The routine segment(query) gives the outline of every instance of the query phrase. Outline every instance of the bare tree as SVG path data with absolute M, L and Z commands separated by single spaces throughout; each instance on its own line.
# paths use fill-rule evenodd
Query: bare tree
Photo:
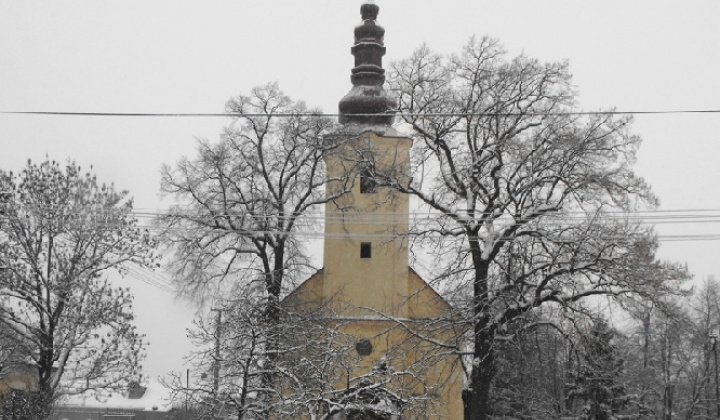
M 264 302 L 256 296 L 237 294 L 235 298 L 216 304 L 216 309 L 199 319 L 189 333 L 195 345 L 189 359 L 196 373 L 190 386 L 182 375 L 174 375 L 167 384 L 174 392 L 176 401 L 193 407 L 198 419 L 234 418 L 253 419 L 264 416 L 270 404 L 273 418 L 284 419 L 309 418 L 330 420 L 343 412 L 346 416 L 361 415 L 381 419 L 400 414 L 405 410 L 414 410 L 415 418 L 425 418 L 431 411 L 432 402 L 430 395 L 438 384 L 422 380 L 435 356 L 430 349 L 421 354 L 414 344 L 404 343 L 388 350 L 378 364 L 358 373 L 358 366 L 363 365 L 362 357 L 356 351 L 356 339 L 351 325 L 320 305 L 312 311 L 292 312 L 284 304 L 280 323 L 271 330 L 279 335 L 276 340 L 278 357 L 273 361 L 273 381 L 268 385 L 262 380 L 266 371 L 265 354 L 270 333 L 263 320 Z M 415 363 L 407 364 L 407 350 L 419 354 Z M 385 342 L 384 335 L 394 329 L 393 323 L 387 322 L 389 329 L 376 339 Z M 259 398 L 269 394 L 269 399 Z
M 487 419 L 492 412 L 491 390 L 495 373 L 495 344 L 509 323 L 541 305 L 554 305 L 571 308 L 587 297 L 640 291 L 648 279 L 637 279 L 631 274 L 643 260 L 637 257 L 649 236 L 649 231 L 623 215 L 656 202 L 647 184 L 630 170 L 641 139 L 629 132 L 631 118 L 607 112 L 578 114 L 567 63 L 545 63 L 523 56 L 508 59 L 497 41 L 487 38 L 471 40 L 458 55 L 441 56 L 422 46 L 411 57 L 393 64 L 390 85 L 398 96 L 403 120 L 414 130 L 414 178 L 409 187 L 398 181 L 395 187 L 418 198 L 427 217 L 416 220 L 416 227 L 436 260 L 435 278 L 444 282 L 445 291 L 454 286 L 468 301 L 472 354 L 469 388 L 465 394 L 469 419 Z M 394 183 L 390 177 L 383 182 Z
M 117 287 L 103 275 L 112 268 L 123 274 L 126 264 L 152 265 L 154 243 L 145 230 L 141 229 L 132 215 L 132 201 L 127 199 L 127 192 L 116 192 L 112 186 L 99 185 L 94 175 L 84 172 L 71 161 L 64 168 L 55 161 L 46 161 L 40 164 L 29 163 L 18 176 L 0 170 L 0 190 L 12 192 L 12 197 L 4 204 L 0 234 L 0 264 L 4 269 L 0 278 L 0 324 L 28 349 L 26 355 L 37 368 L 39 398 L 35 403 L 40 409 L 35 418 L 46 417 L 54 400 L 61 394 L 118 388 L 137 375 L 144 352 L 144 341 L 133 325 L 132 296 L 127 288 Z
M 325 195 L 324 187 L 328 181 L 346 185 L 346 179 L 326 179 L 322 158 L 332 143 L 322 140 L 334 125 L 329 119 L 319 116 L 320 111 L 307 108 L 304 103 L 293 101 L 281 92 L 275 83 L 253 89 L 250 95 L 236 97 L 228 101 L 226 108 L 235 121 L 226 129 L 217 143 L 199 142 L 197 156 L 192 160 L 184 158 L 173 168 L 165 166 L 162 172 L 162 191 L 177 199 L 177 205 L 158 219 L 165 230 L 163 238 L 174 252 L 171 266 L 184 292 L 199 300 L 222 287 L 229 291 L 232 283 L 242 283 L 245 293 L 254 293 L 265 300 L 262 319 L 267 336 L 263 380 L 268 390 L 271 386 L 278 334 L 274 330 L 281 322 L 280 298 L 294 280 L 307 271 L 308 262 L 301 234 L 309 235 L 316 226 L 318 205 L 343 194 L 347 188 L 338 188 L 336 197 Z
M 675 386 L 672 372 L 671 365 L 677 366 L 683 353 L 676 351 L 680 342 L 686 340 L 680 336 L 691 330 L 688 315 L 681 309 L 688 296 L 686 283 L 692 277 L 685 266 L 654 259 L 655 245 L 648 247 L 643 253 L 645 260 L 636 267 L 635 277 L 640 278 L 653 278 L 656 286 L 646 288 L 643 294 L 626 295 L 617 300 L 627 316 L 622 345 L 627 363 L 627 393 L 633 397 L 628 408 L 630 413 L 634 413 L 641 418 L 663 418 L 663 412 L 672 398 Z
M 263 320 L 265 305 L 261 298 L 252 295 L 244 296 L 239 294 L 237 298 L 228 299 L 224 301 L 216 300 L 211 311 L 195 320 L 193 327 L 188 330 L 188 335 L 193 342 L 193 349 L 188 356 L 188 361 L 199 375 L 195 374 L 191 386 L 183 374 L 174 374 L 166 384 L 173 390 L 175 400 L 180 404 L 188 404 L 194 408 L 198 419 L 225 418 L 229 415 L 235 415 L 238 420 L 256 418 L 266 411 L 266 403 L 258 398 L 259 394 L 273 393 L 272 398 L 277 399 L 278 393 L 264 385 L 261 380 L 265 370 L 263 364 L 268 335 Z
M 285 399 L 277 417 L 286 419 L 309 418 L 328 420 L 339 418 L 384 419 L 401 418 L 408 415 L 415 419 L 431 418 L 438 413 L 438 393 L 447 379 L 433 369 L 437 363 L 442 363 L 447 355 L 421 340 L 394 321 L 385 321 L 385 327 L 369 340 L 357 342 L 356 333 L 358 326 L 356 321 L 344 320 L 335 313 L 319 309 L 316 313 L 293 314 L 289 317 L 294 321 L 285 325 L 302 326 L 291 331 L 288 327 L 284 340 L 285 346 L 281 375 Z M 384 344 L 383 357 L 378 359 L 371 365 L 358 346 L 369 345 L 371 340 L 378 346 Z
M 686 295 L 666 296 L 631 306 L 627 305 L 633 324 L 634 339 L 627 343 L 628 367 L 631 371 L 629 376 L 631 388 L 628 392 L 639 395 L 640 402 L 638 415 L 643 418 L 652 417 L 665 420 L 678 419 L 705 419 L 717 417 L 717 395 L 715 363 L 715 334 L 720 323 L 718 301 L 718 283 L 711 278 L 691 289 L 686 289 Z
M 710 418 L 720 417 L 720 390 L 717 354 L 718 336 L 720 329 L 720 284 L 712 275 L 695 288 L 690 304 L 690 311 L 693 321 L 692 336 L 690 340 L 686 340 L 685 344 L 691 346 L 694 350 L 694 371 L 691 377 L 693 384 L 691 388 L 691 400 L 693 404 L 689 410 L 691 415 L 696 412 L 704 412 L 705 417 Z M 697 362 L 702 359 L 702 363 Z

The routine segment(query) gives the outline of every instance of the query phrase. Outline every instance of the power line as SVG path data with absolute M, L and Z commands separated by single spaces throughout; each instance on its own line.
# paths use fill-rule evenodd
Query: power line
M 398 216 L 407 218 L 407 223 L 415 228 L 401 235 L 412 237 L 423 236 L 423 227 L 441 229 L 445 231 L 461 228 L 443 214 L 432 212 L 413 212 L 405 213 L 381 212 L 369 214 L 352 212 L 303 215 L 299 217 L 241 213 L 217 214 L 194 214 L 190 212 L 164 209 L 138 209 L 130 212 L 129 216 L 139 219 L 153 219 L 163 216 L 176 216 L 179 220 L 180 225 L 169 228 L 151 224 L 141 224 L 135 227 L 152 232 L 180 233 L 189 231 L 181 223 L 209 223 L 242 217 L 247 218 L 247 223 L 239 225 L 237 229 L 241 235 L 272 236 L 283 236 L 307 239 L 341 239 L 349 237 L 345 232 L 326 232 L 320 227 L 345 226 L 356 226 L 386 228 L 399 222 Z M 656 209 L 634 212 L 608 211 L 602 214 L 602 218 L 593 223 L 600 225 L 617 221 L 629 221 L 644 225 L 666 225 L 685 226 L 691 224 L 703 225 L 720 223 L 720 209 L 676 209 L 660 210 Z M 119 224 L 106 221 L 102 216 L 114 212 L 87 206 L 73 207 L 74 212 L 80 211 L 88 213 L 89 217 L 83 228 L 90 231 L 113 231 L 123 227 Z M 582 222 L 597 216 L 580 211 L 568 211 L 563 213 L 547 214 L 542 216 L 543 226 L 550 227 Z M 658 240 L 665 242 L 720 240 L 720 233 L 703 233 L 701 234 L 667 235 L 658 235 Z M 380 230 L 362 235 L 362 239 L 388 240 L 397 236 L 396 232 Z M 288 221 L 295 218 L 294 230 L 290 231 L 265 227 L 264 223 Z M 54 205 L 14 203 L 21 208 L 54 209 Z M 500 227 L 504 220 L 511 223 L 527 221 L 527 219 L 498 218 L 494 221 Z M 0 214 L 0 220 L 8 220 L 12 217 L 8 214 Z M 226 230 L 233 230 L 233 226 L 227 226 Z M 483 216 L 479 212 L 476 217 Z
M 384 227 L 398 223 L 398 219 L 390 218 L 359 219 L 347 218 L 328 218 L 317 217 L 296 220 L 292 228 L 309 228 L 320 225 L 333 226 L 341 226 Z M 628 221 L 650 226 L 661 225 L 697 225 L 720 224 L 720 215 L 709 218 L 686 220 L 650 220 L 614 217 L 592 223 L 597 226 L 610 224 L 614 221 Z M 263 234 L 287 234 L 293 232 L 287 232 L 283 226 L 269 226 L 266 230 L 262 228 L 265 223 L 262 218 L 255 218 L 255 220 L 247 223 L 238 223 L 236 227 L 230 224 L 220 223 L 220 227 L 226 225 L 224 231 L 235 230 L 251 233 Z M 186 230 L 188 224 L 215 226 L 212 222 L 217 219 L 221 222 L 225 217 L 207 217 L 185 218 L 179 222 L 177 227 L 166 228 L 162 226 L 142 225 L 137 226 L 138 229 L 157 232 L 166 231 L 181 231 Z M 462 225 L 445 218 L 441 220 L 431 220 L 423 218 L 411 218 L 408 224 L 423 227 L 444 226 L 447 231 L 449 223 L 461 229 Z M 560 218 L 546 217 L 542 225 L 547 227 L 560 226 L 583 222 L 584 218 Z M 82 230 L 87 231 L 113 231 L 123 228 L 122 223 L 104 223 L 86 224 Z M 498 227 L 503 226 L 503 220 L 496 220 L 494 225 Z M 508 220 L 508 222 L 525 222 L 531 219 L 520 219 L 518 220 Z
M 650 209 L 633 211 L 613 210 L 604 210 L 598 213 L 591 213 L 581 210 L 564 210 L 542 215 L 546 217 L 577 218 L 583 216 L 594 216 L 599 215 L 617 218 L 635 218 L 662 219 L 720 217 L 720 208 L 679 208 L 675 209 Z M 280 216 L 276 214 L 256 214 L 245 212 L 218 214 L 217 216 L 245 216 L 260 219 L 279 219 L 316 218 L 325 219 L 329 217 L 341 219 L 352 217 L 356 219 L 374 219 L 378 217 L 390 217 L 407 215 L 411 217 L 436 217 L 442 214 L 436 211 L 430 212 L 421 211 L 399 212 L 382 212 L 374 211 L 370 213 L 363 211 L 350 209 L 345 211 L 337 211 L 330 213 L 337 216 L 327 216 L 327 213 L 311 215 L 305 214 L 300 217 L 290 215 Z M 122 213 L 125 209 L 115 207 L 101 208 L 93 204 L 83 205 L 61 205 L 14 201 L 10 203 L 0 203 L 0 208 L 10 209 L 11 207 L 49 210 L 66 207 L 76 212 L 80 211 L 96 215 L 108 215 Z M 160 216 L 208 216 L 209 214 L 198 214 L 191 211 L 181 211 L 177 208 L 161 208 L 135 207 L 128 214 L 140 218 L 154 218 Z M 475 216 L 480 217 L 488 214 L 481 211 L 474 211 Z M 459 214 L 466 214 L 466 210 L 459 208 L 454 211 Z M 0 218 L 8 216 L 0 213 Z M 705 216 L 706 213 L 718 213 Z
M 334 225 L 340 224 L 344 225 L 383 226 L 401 221 L 405 218 L 412 224 L 420 224 L 429 223 L 435 225 L 451 219 L 448 215 L 436 212 L 378 212 L 368 213 L 348 211 L 344 212 L 305 214 L 300 216 L 269 214 L 258 214 L 238 212 L 208 213 L 196 213 L 189 211 L 161 209 L 153 210 L 147 209 L 130 211 L 127 215 L 139 219 L 152 219 L 167 217 L 191 223 L 208 223 L 227 220 L 244 222 L 245 227 L 252 228 L 253 224 L 276 223 L 294 221 L 296 226 L 312 226 L 323 223 Z M 579 211 L 568 211 L 560 213 L 550 213 L 540 216 L 545 225 L 560 225 L 570 222 L 579 222 L 598 217 L 597 222 L 627 221 L 650 225 L 676 225 L 720 223 L 720 209 L 676 209 L 674 210 L 649 210 L 633 212 L 610 211 L 596 214 Z M 112 214 L 112 210 L 97 209 L 91 206 L 72 207 L 72 211 L 86 213 L 86 217 L 81 217 L 86 223 L 85 229 L 112 230 L 120 227 L 119 223 L 107 221 L 104 216 Z M 499 225 L 505 222 L 523 222 L 539 218 L 533 216 L 517 217 L 507 215 L 508 217 L 493 217 L 493 221 Z M 52 210 L 56 205 L 34 204 L 15 204 L 16 208 Z M 162 228 L 151 225 L 142 225 L 137 227 L 156 231 Z M 478 211 L 471 219 L 479 220 L 484 214 Z M 0 220 L 10 220 L 10 214 L 0 214 Z M 457 217 L 463 217 L 464 213 L 458 210 Z
M 15 115 L 62 116 L 93 117 L 165 117 L 188 118 L 223 117 L 248 117 L 252 118 L 263 117 L 338 117 L 342 115 L 338 113 L 311 112 L 305 113 L 276 113 L 270 114 L 260 113 L 147 113 L 131 112 L 127 113 L 109 112 L 77 112 L 55 111 L 2 111 L 0 114 Z M 520 113 L 506 112 L 495 113 L 489 112 L 472 112 L 466 113 L 460 112 L 438 113 L 409 113 L 403 112 L 391 113 L 392 115 L 406 117 L 457 117 L 476 116 L 497 117 L 532 116 L 575 116 L 598 115 L 657 115 L 680 114 L 720 114 L 720 109 L 700 109 L 694 110 L 686 109 L 684 110 L 613 111 L 599 111 L 535 112 Z M 387 115 L 387 113 L 382 114 L 372 113 L 370 114 L 351 114 L 355 116 L 370 116 Z
M 410 231 L 406 232 L 380 231 L 372 233 L 347 233 L 343 232 L 335 233 L 330 232 L 302 230 L 283 231 L 273 230 L 243 229 L 245 230 L 237 230 L 238 235 L 245 237 L 255 237 L 260 238 L 268 236 L 312 240 L 345 240 L 349 239 L 357 241 L 367 240 L 372 241 L 389 241 L 399 238 L 420 238 L 431 235 L 434 242 L 452 242 L 464 240 L 464 236 L 448 236 L 438 232 Z M 656 235 L 657 240 L 661 242 L 676 242 L 711 241 L 720 240 L 720 233 L 708 233 L 706 234 L 664 235 Z M 628 237 L 600 236 L 602 237 L 584 237 L 580 240 L 592 239 L 602 241 L 610 241 L 620 243 L 630 242 Z M 151 229 L 157 232 L 174 233 L 186 233 L 189 229 L 177 227 L 169 229 Z M 209 237 L 215 239 L 214 233 L 224 236 L 232 229 L 222 231 L 212 231 L 206 232 Z M 557 237 L 553 239 L 558 242 L 577 242 L 578 239 Z M 444 229 L 449 233 L 453 229 Z M 191 235 L 190 239 L 194 239 L 196 235 Z

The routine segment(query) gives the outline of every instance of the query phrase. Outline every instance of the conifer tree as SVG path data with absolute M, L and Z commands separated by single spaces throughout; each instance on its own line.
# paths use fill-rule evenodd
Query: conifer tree
M 580 349 L 581 354 L 575 372 L 571 373 L 572 381 L 569 385 L 567 397 L 577 408 L 576 420 L 613 420 L 626 403 L 626 391 L 621 379 L 624 367 L 624 360 L 619 356 L 615 346 L 614 340 L 616 332 L 602 319 L 595 319 L 587 334 L 582 337 Z

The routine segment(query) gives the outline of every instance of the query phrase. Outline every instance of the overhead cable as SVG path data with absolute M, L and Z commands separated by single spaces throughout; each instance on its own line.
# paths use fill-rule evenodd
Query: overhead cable
M 338 117 L 342 115 L 338 113 L 311 112 L 297 113 L 274 113 L 270 114 L 264 113 L 150 113 L 130 112 L 126 113 L 116 112 L 79 112 L 57 111 L 1 111 L 0 114 L 13 115 L 65 116 L 104 117 L 178 117 L 182 118 L 227 117 L 248 117 L 252 118 L 263 117 Z M 578 111 L 536 112 L 522 112 L 518 113 L 508 112 L 460 112 L 438 113 L 419 113 L 401 112 L 391 113 L 395 116 L 412 117 L 454 117 L 477 116 L 499 117 L 530 116 L 563 116 L 606 115 L 657 115 L 680 114 L 720 114 L 720 109 L 708 109 L 680 110 L 618 111 Z M 352 114 L 356 116 L 376 116 L 380 114 Z

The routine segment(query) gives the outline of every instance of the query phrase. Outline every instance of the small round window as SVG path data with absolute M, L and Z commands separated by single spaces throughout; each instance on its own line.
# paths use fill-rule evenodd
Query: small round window
M 355 347 L 358 354 L 362 356 L 366 356 L 372 353 L 373 349 L 373 347 L 370 341 L 366 339 L 361 339 L 359 340 L 358 340 Z

